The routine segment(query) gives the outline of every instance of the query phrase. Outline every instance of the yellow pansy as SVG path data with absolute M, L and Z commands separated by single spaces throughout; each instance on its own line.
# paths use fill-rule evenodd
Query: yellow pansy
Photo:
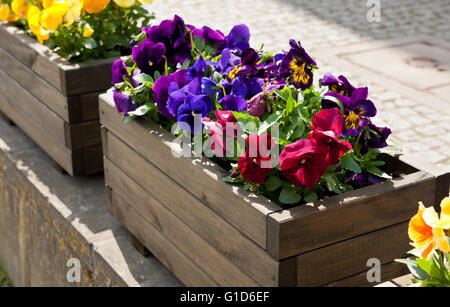
M 8 21 L 8 20 L 10 17 L 11 9 L 10 11 L 9 5 L 5 4 L 4 5 L 0 5 L 0 20 L 3 21 Z
M 83 32 L 83 36 L 87 38 L 91 37 L 93 35 L 94 31 L 90 25 L 89 24 L 85 24 Z
M 81 16 L 81 11 L 83 7 L 84 3 L 83 0 L 67 0 L 66 3 L 68 10 L 65 16 L 65 22 L 69 25 L 70 25 L 75 21 L 79 20 Z
M 136 1 L 134 0 L 113 0 L 117 5 L 123 8 L 128 8 L 134 5 Z
M 85 0 L 84 3 L 84 8 L 86 12 L 90 14 L 97 13 L 98 13 L 104 10 L 110 2 L 110 0 Z
M 48 8 L 54 4 L 55 2 L 55 0 L 42 0 L 42 4 L 44 8 L 44 9 Z
M 63 18 L 66 13 L 67 9 L 65 5 L 57 3 L 43 10 L 41 14 L 41 22 L 45 29 L 52 31 L 55 31 L 63 22 Z
M 25 1 L 26 0 L 13 0 L 11 3 L 11 8 L 15 15 L 20 18 L 25 18 L 28 10 L 28 6 Z
M 40 43 L 43 44 L 45 40 L 49 39 L 49 34 L 42 28 L 40 23 L 41 13 L 40 9 L 36 6 L 30 6 L 29 11 L 28 9 L 27 17 L 28 25 L 33 34 L 35 35 Z
M 429 258 L 436 247 L 443 252 L 450 252 L 450 246 L 447 240 L 444 230 L 450 229 L 450 197 L 445 197 L 441 203 L 441 212 L 440 219 L 433 207 L 425 208 L 422 203 L 420 203 L 418 213 L 410 220 L 408 232 L 410 238 L 413 242 L 412 245 L 416 248 L 421 251 L 422 258 L 427 259 Z

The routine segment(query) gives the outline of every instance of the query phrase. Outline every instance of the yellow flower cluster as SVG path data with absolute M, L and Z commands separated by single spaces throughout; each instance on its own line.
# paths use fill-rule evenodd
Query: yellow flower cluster
M 32 2 L 36 4 L 32 4 L 27 0 L 12 0 L 10 5 L 4 3 L 0 0 L 0 21 L 14 22 L 20 19 L 24 19 L 28 22 L 28 26 L 32 33 L 37 37 L 38 41 L 42 44 L 48 39 L 51 31 L 56 31 L 61 24 L 70 25 L 79 20 L 83 14 L 94 14 L 103 11 L 109 4 L 112 0 L 37 0 Z M 129 8 L 135 4 L 137 0 L 113 0 L 115 4 L 123 8 Z M 86 23 L 83 29 L 83 37 L 91 37 L 95 31 L 90 25 Z M 150 3 L 154 0 L 139 0 L 142 2 Z

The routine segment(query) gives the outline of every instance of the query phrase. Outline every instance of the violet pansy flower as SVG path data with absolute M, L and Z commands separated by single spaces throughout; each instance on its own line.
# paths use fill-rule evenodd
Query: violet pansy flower
M 284 57 L 280 67 L 280 73 L 287 77 L 289 76 L 293 85 L 297 88 L 304 90 L 310 87 L 313 82 L 313 78 L 312 67 L 317 65 L 315 61 L 310 57 L 300 43 L 295 42 L 294 40 L 290 40 L 291 49 Z
M 177 121 L 183 123 L 187 123 L 190 127 L 191 131 L 195 133 L 201 131 L 202 127 L 201 119 L 207 116 L 207 115 L 212 109 L 212 103 L 208 96 L 204 95 L 197 95 L 189 94 L 186 98 L 184 102 L 178 109 L 178 116 Z

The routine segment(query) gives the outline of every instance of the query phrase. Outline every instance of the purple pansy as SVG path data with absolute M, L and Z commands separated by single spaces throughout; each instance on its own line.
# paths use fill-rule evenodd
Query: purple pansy
M 193 66 L 188 69 L 187 77 L 189 81 L 191 81 L 195 78 L 199 77 L 203 77 L 203 76 L 207 71 L 208 73 L 209 66 L 207 62 L 204 59 L 202 55 L 200 55 L 200 56 L 197 60 Z
M 234 26 L 226 38 L 226 48 L 232 49 L 241 52 L 250 47 L 249 43 L 250 37 L 250 31 L 248 27 L 244 24 L 240 24 L 242 25 L 238 25 Z
M 223 73 L 228 75 L 233 68 L 241 63 L 241 58 L 234 54 L 230 49 L 226 48 L 222 51 L 221 57 L 217 64 L 220 73 Z
M 247 102 L 244 98 L 232 95 L 228 95 L 219 100 L 219 104 L 221 104 L 224 110 L 233 111 L 242 111 L 247 109 L 248 102 L 247 104 Z
M 204 40 L 207 44 L 214 47 L 219 52 L 221 52 L 225 47 L 227 43 L 225 35 L 220 31 L 218 30 L 214 30 L 206 26 L 205 26 L 200 29 L 194 29 L 192 32 L 193 37 L 198 36 Z
M 147 39 L 155 43 L 162 43 L 166 48 L 165 57 L 167 58 L 168 64 L 172 65 L 184 62 L 191 57 L 191 44 L 189 35 L 186 30 L 186 26 L 182 18 L 176 15 L 173 20 L 166 20 L 157 26 L 143 28 L 147 35 Z
M 381 183 L 382 181 L 381 179 L 371 174 L 366 171 L 364 171 L 360 174 L 354 174 L 344 182 L 347 184 L 350 184 L 354 189 L 358 189 L 369 185 Z
M 128 117 L 128 112 L 131 112 L 137 109 L 140 106 L 136 103 L 133 103 L 131 96 L 126 95 L 117 90 L 114 90 L 113 97 L 117 111 L 120 113 L 123 113 L 124 117 Z
M 333 92 L 326 93 L 325 95 L 337 98 L 342 102 L 344 110 L 344 122 L 342 134 L 344 136 L 350 135 L 357 136 L 361 132 L 362 128 L 370 123 L 369 117 L 374 117 L 377 113 L 376 108 L 372 101 L 368 100 L 368 90 L 367 87 L 356 89 L 350 97 L 343 96 L 337 93 Z M 327 109 L 337 107 L 335 103 L 330 100 L 324 99 L 322 102 L 322 108 Z
M 349 82 L 346 77 L 345 77 L 341 75 L 337 78 L 332 75 L 333 74 L 327 73 L 326 73 L 323 78 L 322 83 L 323 86 L 328 86 L 330 92 L 334 92 L 340 94 L 340 95 L 350 97 L 356 88 L 352 85 Z
M 188 94 L 184 102 L 178 109 L 178 115 L 177 122 L 184 122 L 189 124 L 191 131 L 195 133 L 196 132 L 201 131 L 202 127 L 201 119 L 207 116 L 208 113 L 212 111 L 212 103 L 208 96 L 204 95 L 198 95 Z
M 290 44 L 291 48 L 289 52 L 285 55 L 281 63 L 280 69 L 280 73 L 285 77 L 290 77 L 293 85 L 297 88 L 304 90 L 310 87 L 313 82 L 313 78 L 312 67 L 317 65 L 315 61 L 310 57 L 300 43 L 295 42 L 294 40 L 290 40 Z
M 123 82 L 123 79 L 128 76 L 127 68 L 126 65 L 123 60 L 119 59 L 113 63 L 111 71 L 112 73 L 112 85 Z
M 163 43 L 155 43 L 147 39 L 145 39 L 140 45 L 133 47 L 132 52 L 132 56 L 137 65 L 142 72 L 148 74 L 152 76 L 156 71 L 160 72 L 164 72 L 165 60 L 165 56 L 166 48 Z
M 368 148 L 383 148 L 387 146 L 386 140 L 391 135 L 391 129 L 384 127 L 376 127 L 373 123 L 369 122 L 368 127 L 370 129 L 367 129 L 360 139 L 361 151 L 366 153 Z
M 169 88 L 172 82 L 174 82 L 178 85 L 178 89 L 184 87 L 188 82 L 186 75 L 187 75 L 187 69 L 182 69 L 170 75 L 164 75 L 157 79 L 154 85 L 153 90 L 154 95 L 153 97 L 161 114 L 168 118 L 175 118 L 167 109 L 167 103 L 169 96 Z

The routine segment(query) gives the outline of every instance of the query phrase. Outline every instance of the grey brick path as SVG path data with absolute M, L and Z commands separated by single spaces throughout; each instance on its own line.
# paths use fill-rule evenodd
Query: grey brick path
M 381 0 L 381 23 L 368 23 L 366 17 L 368 8 L 366 0 L 261 0 L 255 1 L 241 0 L 156 0 L 149 8 L 157 14 L 157 21 L 173 17 L 175 13 L 183 17 L 187 23 L 198 26 L 205 25 L 220 29 L 226 34 L 234 24 L 245 23 L 250 27 L 252 35 L 251 45 L 258 47 L 264 42 L 266 50 L 277 51 L 288 49 L 288 40 L 292 38 L 300 40 L 306 49 L 314 56 L 315 51 L 380 39 L 400 38 L 405 36 L 428 35 L 450 43 L 450 0 Z M 394 136 L 407 152 L 420 153 L 427 159 L 442 168 L 450 169 L 450 116 L 430 111 L 427 101 L 421 101 L 419 97 L 406 97 L 384 87 L 381 82 L 367 79 L 364 75 L 359 75 L 353 72 L 338 70 L 324 58 L 317 58 L 320 68 L 316 75 L 320 76 L 327 72 L 345 75 L 358 86 L 368 85 L 370 97 L 377 105 L 379 112 L 376 123 L 390 126 Z

